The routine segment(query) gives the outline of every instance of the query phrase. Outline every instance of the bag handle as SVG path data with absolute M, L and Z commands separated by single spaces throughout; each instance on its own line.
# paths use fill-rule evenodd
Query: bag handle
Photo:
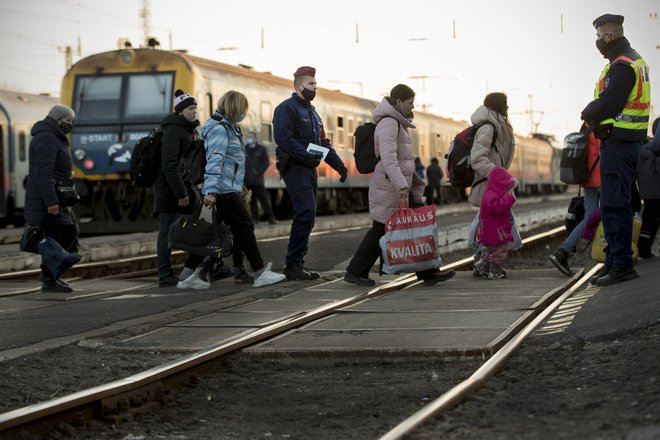
M 202 204 L 201 210 L 198 218 L 207 222 L 208 223 L 215 224 L 216 214 L 216 209 L 215 205 L 209 206 Z

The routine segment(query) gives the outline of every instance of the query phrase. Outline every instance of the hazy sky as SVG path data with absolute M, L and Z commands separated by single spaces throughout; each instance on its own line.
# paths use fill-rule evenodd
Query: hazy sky
M 592 99 L 595 81 L 606 62 L 597 51 L 592 20 L 605 12 L 625 15 L 624 30 L 633 47 L 639 51 L 651 68 L 653 116 L 660 115 L 660 72 L 660 3 L 656 0 L 569 0 L 540 1 L 532 0 L 410 0 L 406 1 L 366 0 L 295 1 L 291 0 L 176 0 L 149 0 L 150 33 L 161 41 L 163 48 L 188 49 L 192 54 L 232 64 L 243 63 L 288 79 L 299 65 L 315 65 L 319 86 L 378 100 L 398 83 L 406 83 L 417 91 L 416 107 L 425 106 L 430 112 L 466 121 L 487 92 L 502 91 L 508 94 L 512 122 L 517 133 L 528 134 L 533 119 L 540 131 L 562 136 L 579 128 L 579 111 Z M 142 0 L 0 0 L 0 88 L 34 93 L 47 92 L 58 96 L 65 63 L 63 48 L 68 45 L 74 47 L 74 62 L 81 58 L 76 53 L 79 37 L 82 56 L 117 48 L 117 39 L 126 38 L 139 47 L 143 30 L 139 16 Z M 530 119 L 530 100 L 534 111 Z

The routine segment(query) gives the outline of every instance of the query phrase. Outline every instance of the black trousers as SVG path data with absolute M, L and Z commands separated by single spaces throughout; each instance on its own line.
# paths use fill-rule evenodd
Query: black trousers
M 259 250 L 254 232 L 254 225 L 244 202 L 239 193 L 229 193 L 216 196 L 216 204 L 218 219 L 231 227 L 234 241 L 234 246 L 232 253 L 235 267 L 240 267 L 242 264 L 243 255 L 247 258 L 253 271 L 257 271 L 264 267 L 264 263 Z M 186 267 L 195 268 L 200 265 L 205 257 L 191 254 L 187 259 L 186 263 Z
M 265 186 L 261 185 L 257 186 L 247 186 L 252 192 L 252 197 L 250 203 L 252 218 L 255 222 L 259 222 L 259 212 L 258 203 L 260 203 L 265 212 L 266 216 L 269 221 L 275 220 L 275 218 L 268 196 Z
M 660 225 L 660 199 L 645 199 L 642 214 L 642 225 L 638 245 L 639 252 L 641 256 L 649 255 L 659 227 Z

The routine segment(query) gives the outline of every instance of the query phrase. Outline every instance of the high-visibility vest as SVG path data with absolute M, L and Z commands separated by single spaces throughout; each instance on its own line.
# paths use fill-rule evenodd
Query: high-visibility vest
M 612 65 L 618 62 L 624 62 L 629 64 L 633 69 L 635 73 L 635 86 L 632 88 L 625 105 L 621 112 L 613 118 L 609 118 L 600 122 L 601 125 L 610 124 L 617 128 L 632 130 L 642 130 L 647 132 L 650 112 L 650 93 L 649 70 L 648 66 L 641 57 L 635 60 L 625 56 L 620 56 L 611 63 L 605 66 L 596 85 L 594 98 L 598 99 L 600 95 L 605 89 L 605 79 Z

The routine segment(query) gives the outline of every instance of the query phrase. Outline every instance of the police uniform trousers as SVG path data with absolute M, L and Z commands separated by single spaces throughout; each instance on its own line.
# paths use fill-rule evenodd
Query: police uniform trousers
M 315 168 L 310 168 L 295 164 L 291 164 L 282 176 L 285 183 L 292 205 L 292 222 L 286 258 L 286 266 L 302 266 L 308 249 L 309 238 L 315 223 L 317 196 L 317 173 Z
M 601 188 L 601 197 L 600 204 L 605 237 L 607 245 L 604 251 L 606 255 L 605 266 L 609 268 L 627 269 L 633 267 L 632 248 L 633 213 L 631 206 L 631 191 L 638 154 L 642 142 L 624 141 L 611 137 L 601 141 L 600 154 Z

